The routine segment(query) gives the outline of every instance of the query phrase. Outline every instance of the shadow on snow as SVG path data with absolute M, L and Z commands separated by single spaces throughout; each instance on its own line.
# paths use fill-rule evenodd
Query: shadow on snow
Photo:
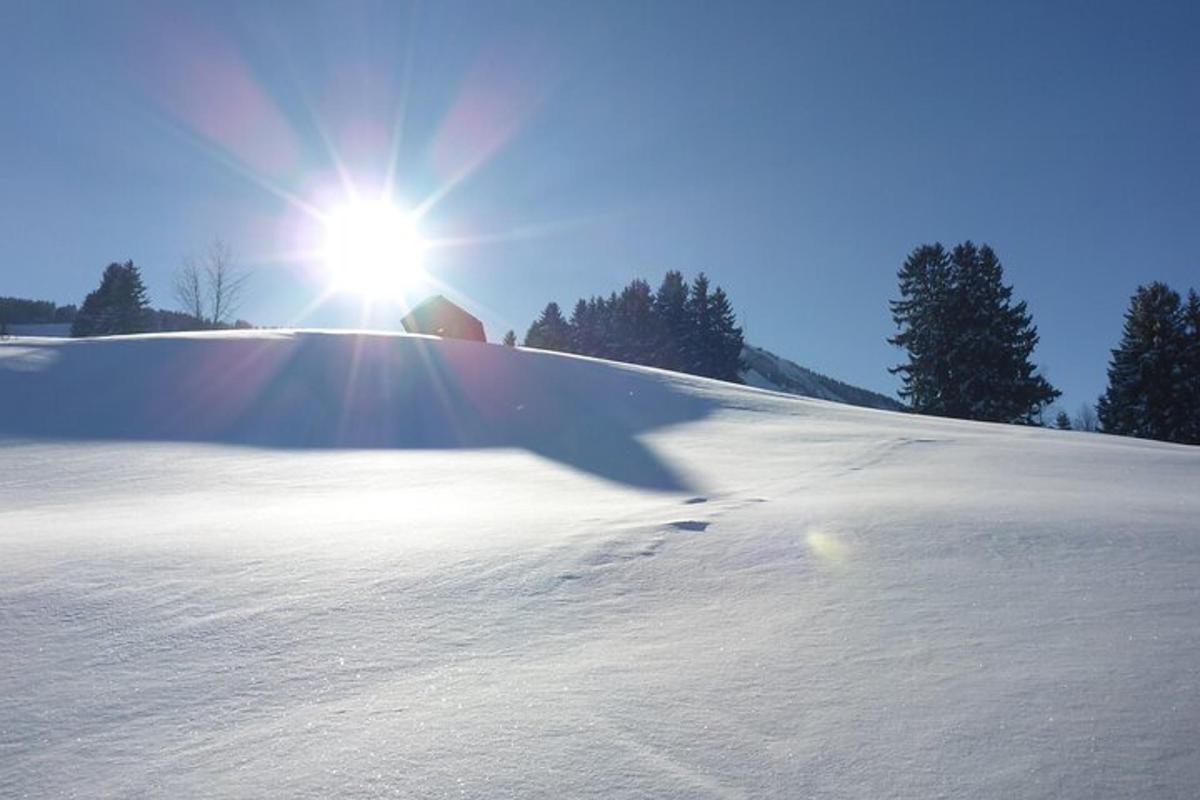
M 640 489 L 690 491 L 687 480 L 636 437 L 652 429 L 704 418 L 715 403 L 657 375 L 550 354 L 529 353 L 492 345 L 383 334 L 318 333 L 258 334 L 239 336 L 137 337 L 0 345 L 0 436 L 82 440 L 194 441 L 275 448 L 410 449 L 522 448 L 585 472 Z

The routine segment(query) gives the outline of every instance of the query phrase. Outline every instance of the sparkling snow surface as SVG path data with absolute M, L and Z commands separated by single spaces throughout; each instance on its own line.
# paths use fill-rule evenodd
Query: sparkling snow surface
M 255 333 L 61 341 L 29 339 L 0 344 L 0 797 L 1023 797 L 1195 797 L 1200 794 L 1200 449 L 1090 435 L 920 418 L 789 397 L 651 370 L 552 354 L 401 336 Z

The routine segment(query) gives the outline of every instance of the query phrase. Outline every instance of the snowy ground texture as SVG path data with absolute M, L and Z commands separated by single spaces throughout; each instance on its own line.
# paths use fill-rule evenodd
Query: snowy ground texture
M 62 341 L 26 339 L 0 344 L 0 797 L 850 797 L 1193 798 L 1200 795 L 1200 449 L 1099 436 L 928 419 L 789 397 L 646 369 L 553 354 L 395 335 L 243 333 Z

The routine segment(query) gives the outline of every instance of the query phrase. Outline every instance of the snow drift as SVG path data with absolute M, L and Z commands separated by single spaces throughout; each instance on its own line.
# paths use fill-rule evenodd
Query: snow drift
M 404 336 L 258 332 L 0 343 L 0 796 L 588 796 L 1189 797 L 1200 787 L 1200 616 L 1200 456 L 1196 449 L 1098 436 L 939 420 L 856 408 L 569 356 Z

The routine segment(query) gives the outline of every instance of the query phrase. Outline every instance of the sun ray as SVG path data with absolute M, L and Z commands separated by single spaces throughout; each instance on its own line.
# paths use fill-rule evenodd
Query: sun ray
M 296 86 L 303 105 L 317 134 L 321 141 L 327 156 L 337 175 L 343 192 L 354 202 L 359 201 L 359 193 L 352 177 L 343 160 L 338 153 L 328 129 L 317 112 L 308 90 L 301 81 L 296 81 Z
M 409 93 L 410 93 L 417 38 L 416 33 L 420 2 L 413 2 L 409 18 L 408 37 L 401 77 L 401 82 L 396 115 L 393 126 L 382 194 L 386 197 L 392 196 L 396 183 L 396 174 L 398 169 L 401 149 L 404 141 L 404 129 L 407 119 Z
M 285 327 L 301 327 L 310 315 L 314 313 L 331 300 L 332 300 L 336 293 L 335 288 L 329 287 L 322 291 L 311 301 L 292 317 Z
M 312 263 L 319 261 L 323 251 L 312 249 L 297 249 L 295 250 L 286 250 L 262 252 L 255 254 L 250 254 L 241 259 L 247 266 L 265 266 L 285 264 Z
M 310 217 L 320 222 L 325 217 L 321 210 L 253 170 L 220 148 L 160 114 L 151 112 L 149 116 L 167 132 L 176 136 L 200 152 L 236 174 L 246 179 Z
M 424 218 L 437 204 L 454 190 L 460 184 L 467 179 L 484 163 L 486 159 L 478 159 L 470 162 L 461 168 L 440 186 L 436 189 L 414 208 L 413 215 L 418 220 Z
M 533 240 L 545 238 L 574 230 L 611 218 L 612 215 L 589 215 L 521 226 L 505 231 L 478 234 L 469 236 L 431 237 L 426 240 L 427 247 L 432 250 Z

